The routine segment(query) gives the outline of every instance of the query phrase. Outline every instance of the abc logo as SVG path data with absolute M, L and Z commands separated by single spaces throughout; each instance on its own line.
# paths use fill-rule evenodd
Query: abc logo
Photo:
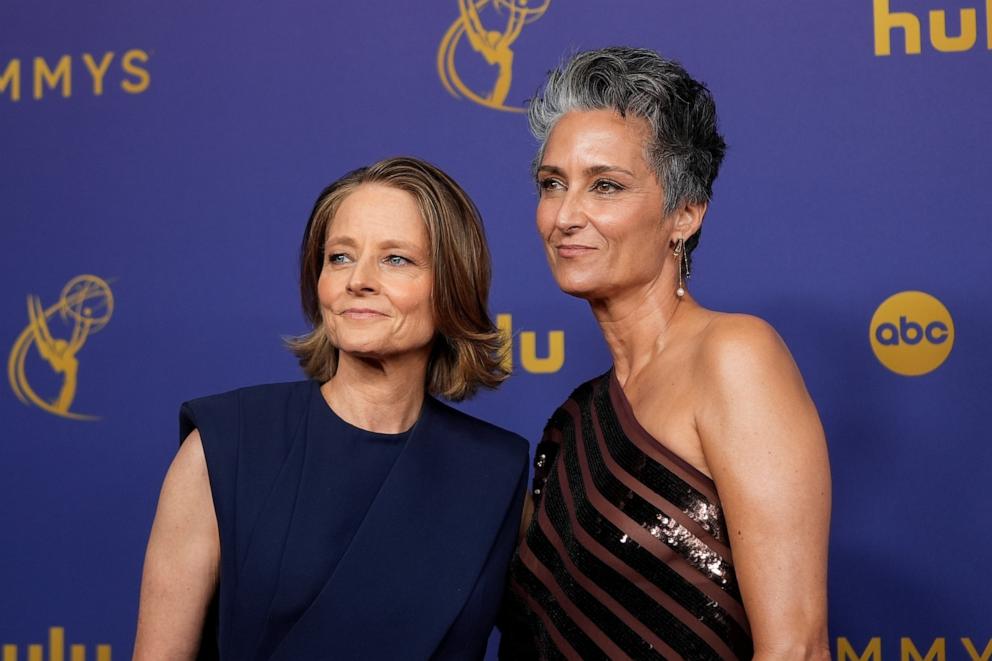
M 896 373 L 907 376 L 916 376 L 932 372 L 946 360 L 954 344 L 954 326 L 949 311 L 938 299 L 926 293 L 917 291 L 904 291 L 889 297 L 875 311 L 870 324 L 870 342 L 875 355 L 884 366 Z

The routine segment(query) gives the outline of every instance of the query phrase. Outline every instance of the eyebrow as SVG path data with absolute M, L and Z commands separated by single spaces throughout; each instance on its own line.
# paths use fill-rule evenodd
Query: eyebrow
M 389 249 L 398 248 L 408 250 L 412 252 L 420 251 L 421 247 L 414 243 L 395 239 L 389 239 L 377 245 L 377 249 Z M 324 246 L 339 245 L 355 248 L 358 248 L 358 242 L 351 237 L 347 236 L 336 237 L 332 236 L 325 242 Z
M 610 172 L 619 172 L 634 177 L 634 173 L 624 168 L 617 166 L 616 165 L 599 165 L 591 166 L 583 170 L 583 174 L 588 177 Z M 553 165 L 542 165 L 538 167 L 538 172 L 544 172 L 564 177 L 565 173 L 563 169 Z
M 357 242 L 353 239 L 347 236 L 341 237 L 336 237 L 332 236 L 327 238 L 324 243 L 324 247 L 331 245 L 344 245 L 350 247 L 357 247 Z
M 421 246 L 414 243 L 398 240 L 388 240 L 378 245 L 380 249 L 385 249 L 398 248 L 408 250 L 412 252 L 416 252 L 421 250 Z

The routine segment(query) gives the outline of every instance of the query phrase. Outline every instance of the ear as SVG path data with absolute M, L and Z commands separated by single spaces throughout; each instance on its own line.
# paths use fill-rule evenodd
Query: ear
M 700 228 L 708 206 L 708 202 L 687 202 L 670 214 L 673 219 L 673 233 L 686 238 L 693 236 Z

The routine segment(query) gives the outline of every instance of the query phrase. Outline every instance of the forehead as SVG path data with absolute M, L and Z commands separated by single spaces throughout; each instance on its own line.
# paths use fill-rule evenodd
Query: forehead
M 560 118 L 550 133 L 541 163 L 563 167 L 572 162 L 583 165 L 606 164 L 647 167 L 645 152 L 649 139 L 650 129 L 648 122 L 641 117 L 630 115 L 623 117 L 611 110 L 570 111 Z
M 427 234 L 426 227 L 416 200 L 411 194 L 396 187 L 378 183 L 367 183 L 359 186 L 344 197 L 327 226 L 326 235 L 328 239 L 340 235 L 373 235 L 385 238 L 422 239 L 426 241 Z

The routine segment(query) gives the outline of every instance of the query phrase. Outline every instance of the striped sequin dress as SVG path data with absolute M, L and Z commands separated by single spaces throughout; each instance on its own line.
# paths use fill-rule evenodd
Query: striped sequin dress
M 534 518 L 511 566 L 510 585 L 502 619 L 501 659 L 596 659 L 750 659 L 754 650 L 734 570 L 719 498 L 713 481 L 667 449 L 640 427 L 612 371 L 579 387 L 550 419 L 535 455 Z

